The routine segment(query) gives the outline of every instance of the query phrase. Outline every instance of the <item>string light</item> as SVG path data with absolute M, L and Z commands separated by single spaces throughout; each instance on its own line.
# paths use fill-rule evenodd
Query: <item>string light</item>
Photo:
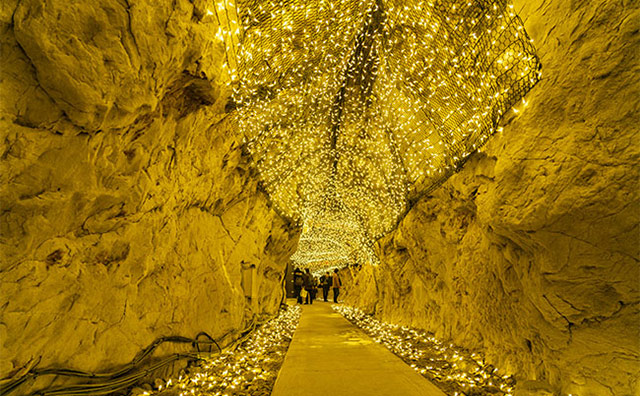
M 182 375 L 176 379 L 169 379 L 165 384 L 158 384 L 156 390 L 143 392 L 142 395 L 164 394 L 168 390 L 173 390 L 173 394 L 177 394 L 181 396 L 220 396 L 247 395 L 247 389 L 266 388 L 272 388 L 276 378 L 278 370 L 284 360 L 286 350 L 299 321 L 301 310 L 299 306 L 287 306 L 277 317 L 267 322 L 253 332 L 247 341 L 241 344 L 235 349 L 226 350 L 222 353 L 211 358 L 206 358 L 200 365 L 190 368 L 188 374 Z
M 360 328 L 377 342 L 381 344 L 400 357 L 416 371 L 433 381 L 450 394 L 457 395 L 478 395 L 487 394 L 507 396 L 513 396 L 515 389 L 515 380 L 512 376 L 499 373 L 498 369 L 484 362 L 480 355 L 468 352 L 449 343 L 445 343 L 429 334 L 423 331 L 379 321 L 356 308 L 343 305 L 332 305 L 333 309 L 341 314 L 356 326 Z
M 393 229 L 408 208 L 410 201 L 440 185 L 497 131 L 499 120 L 522 99 L 540 78 L 540 66 L 531 42 L 511 4 L 505 0 L 484 0 L 448 2 L 389 0 L 237 0 L 235 4 L 221 0 L 215 9 L 223 29 L 219 32 L 228 50 L 227 70 L 235 83 L 233 97 L 245 143 L 260 173 L 263 185 L 277 211 L 304 227 L 295 261 L 302 266 L 317 266 L 325 262 L 378 263 L 372 248 L 374 241 Z

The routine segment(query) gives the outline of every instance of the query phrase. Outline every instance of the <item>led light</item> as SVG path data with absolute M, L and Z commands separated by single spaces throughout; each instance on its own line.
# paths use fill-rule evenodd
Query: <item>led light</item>
M 377 343 L 382 344 L 426 377 L 440 385 L 447 393 L 452 394 L 467 395 L 471 390 L 475 394 L 491 394 L 508 396 L 512 395 L 515 389 L 515 379 L 510 375 L 496 375 L 497 369 L 485 364 L 479 357 L 477 353 L 468 353 L 463 349 L 450 344 L 446 345 L 441 341 L 423 331 L 406 327 L 379 321 L 356 308 L 343 305 L 332 305 L 333 309 L 341 314 L 355 325 L 359 327 Z
M 169 379 L 164 386 L 159 385 L 156 391 L 142 393 L 146 395 L 168 392 L 172 389 L 179 390 L 180 396 L 193 395 L 203 396 L 216 395 L 221 395 L 245 394 L 249 385 L 260 385 L 264 387 L 269 387 L 273 385 L 277 372 L 271 372 L 264 369 L 266 363 L 277 360 L 281 363 L 285 356 L 280 350 L 288 345 L 298 324 L 301 312 L 300 306 L 287 306 L 277 317 L 267 322 L 254 331 L 248 339 L 235 348 L 229 349 L 218 355 L 203 359 L 198 366 L 191 367 L 188 374 L 180 376 L 176 379 Z
M 234 83 L 233 99 L 236 105 L 238 124 L 247 148 L 259 170 L 261 181 L 275 209 L 304 228 L 294 260 L 300 265 L 315 268 L 353 263 L 378 263 L 373 247 L 375 241 L 393 229 L 409 208 L 409 202 L 441 185 L 497 130 L 501 117 L 516 105 L 540 78 L 540 65 L 533 46 L 511 4 L 505 0 L 493 0 L 490 8 L 483 2 L 449 2 L 385 0 L 239 0 L 235 3 L 218 1 L 216 9 L 221 28 L 219 38 L 226 43 L 228 76 Z

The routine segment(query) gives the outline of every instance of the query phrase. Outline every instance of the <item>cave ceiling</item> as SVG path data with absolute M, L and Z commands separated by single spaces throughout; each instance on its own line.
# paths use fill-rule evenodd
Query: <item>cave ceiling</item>
M 308 0 L 259 1 L 255 0 L 220 1 L 215 11 L 221 27 L 218 33 L 227 46 L 227 70 L 234 83 L 233 99 L 246 147 L 259 171 L 263 185 L 276 211 L 303 226 L 299 246 L 292 259 L 302 266 L 324 266 L 348 263 L 377 263 L 372 244 L 395 227 L 415 199 L 439 186 L 499 129 L 499 121 L 508 111 L 521 105 L 525 95 L 540 79 L 540 65 L 532 44 L 511 4 L 505 1 Z

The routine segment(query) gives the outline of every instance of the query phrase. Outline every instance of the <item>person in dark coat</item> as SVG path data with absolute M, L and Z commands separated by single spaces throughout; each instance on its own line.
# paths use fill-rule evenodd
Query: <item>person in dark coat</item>
M 334 273 L 332 276 L 332 284 L 334 300 L 334 303 L 338 303 L 338 297 L 340 289 L 342 285 L 341 280 L 338 274 L 338 269 L 334 269 Z
M 311 274 L 312 293 L 312 299 L 315 300 L 317 299 L 318 285 L 318 280 L 315 275 Z
M 304 278 L 304 286 L 307 293 L 305 304 L 312 304 L 313 302 L 313 292 L 314 284 L 315 282 L 312 273 L 311 275 L 309 268 L 305 269 Z
M 299 268 L 295 268 L 293 272 L 294 293 L 294 297 L 298 300 L 297 301 L 298 304 L 302 304 L 302 299 L 301 292 L 304 285 L 304 274 Z
M 326 272 L 320 279 L 323 292 L 323 298 L 324 302 L 328 302 L 328 296 L 330 288 L 331 288 L 332 280 L 331 276 L 329 272 Z

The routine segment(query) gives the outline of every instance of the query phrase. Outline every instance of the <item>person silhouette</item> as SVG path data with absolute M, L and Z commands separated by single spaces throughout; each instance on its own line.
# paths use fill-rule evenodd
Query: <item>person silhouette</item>
M 334 269 L 334 274 L 332 275 L 332 279 L 333 297 L 334 303 L 338 303 L 338 298 L 340 290 L 342 286 L 341 280 L 338 273 L 338 268 Z

